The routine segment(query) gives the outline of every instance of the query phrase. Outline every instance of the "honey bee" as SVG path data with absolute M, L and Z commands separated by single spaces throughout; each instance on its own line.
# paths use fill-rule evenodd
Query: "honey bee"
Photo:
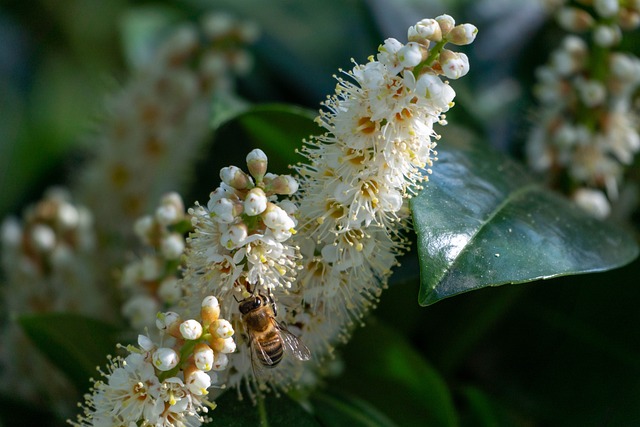
M 257 296 L 253 295 L 239 301 L 239 308 L 245 328 L 249 336 L 252 365 L 256 373 L 256 365 L 254 358 L 259 362 L 261 367 L 273 368 L 280 363 L 285 351 L 291 352 L 297 359 L 304 361 L 309 360 L 311 356 L 310 351 L 297 337 L 276 320 L 277 310 L 273 297 L 258 292 Z

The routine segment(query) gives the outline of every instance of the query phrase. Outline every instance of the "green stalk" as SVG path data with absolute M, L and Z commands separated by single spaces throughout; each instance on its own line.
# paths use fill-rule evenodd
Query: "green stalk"
M 420 76 L 421 70 L 426 66 L 431 66 L 438 58 L 442 50 L 448 41 L 444 38 L 440 41 L 433 47 L 429 50 L 429 54 L 425 60 L 413 68 L 413 73 L 416 79 Z

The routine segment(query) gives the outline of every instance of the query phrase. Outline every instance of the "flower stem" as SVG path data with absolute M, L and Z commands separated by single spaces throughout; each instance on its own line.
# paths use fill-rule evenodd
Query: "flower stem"
M 422 69 L 426 66 L 431 66 L 435 61 L 439 57 L 440 53 L 448 41 L 444 38 L 437 43 L 434 47 L 429 50 L 429 53 L 426 59 L 416 66 L 414 67 L 413 71 L 414 77 L 418 78 Z

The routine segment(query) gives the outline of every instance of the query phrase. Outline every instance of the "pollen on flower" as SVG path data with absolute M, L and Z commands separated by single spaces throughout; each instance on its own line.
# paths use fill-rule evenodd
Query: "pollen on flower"
M 370 56 L 366 64 L 357 64 L 349 71 L 340 70 L 335 93 L 327 97 L 316 121 L 326 132 L 305 141 L 301 152 L 306 160 L 294 167 L 300 177 L 300 191 L 297 196 L 299 232 L 294 238 L 306 265 L 297 277 L 294 295 L 300 295 L 305 304 L 297 310 L 292 323 L 298 325 L 315 358 L 322 360 L 330 354 L 336 342 L 344 341 L 353 325 L 361 323 L 366 312 L 375 305 L 399 254 L 407 250 L 408 244 L 402 233 L 408 226 L 406 200 L 421 188 L 436 158 L 435 146 L 440 137 L 433 128 L 435 124 L 446 125 L 445 112 L 454 105 L 455 92 L 441 76 L 454 79 L 464 76 L 469 70 L 468 59 L 465 55 L 441 48 L 449 42 L 460 45 L 473 42 L 478 30 L 471 24 L 456 25 L 451 16 L 443 15 L 435 19 L 423 19 L 408 30 L 408 44 L 387 38 L 379 48 L 377 56 Z M 438 46 L 437 53 L 431 54 L 433 46 Z
M 97 420 L 103 425 L 199 425 L 208 419 L 203 416 L 216 405 L 207 399 L 210 389 L 218 379 L 217 374 L 210 372 L 217 359 L 216 369 L 220 371 L 226 368 L 225 357 L 213 344 L 217 339 L 200 335 L 194 346 L 181 340 L 168 340 L 164 337 L 154 339 L 149 336 L 140 336 L 138 347 L 130 345 L 124 348 L 130 353 L 125 357 L 109 357 L 106 371 L 99 368 L 100 378 L 95 380 L 82 408 L 83 413 L 78 416 L 76 421 L 68 421 L 76 427 L 95 426 Z M 181 316 L 173 312 L 157 316 L 160 321 L 157 331 L 166 335 L 169 331 L 167 324 L 174 324 Z M 228 334 L 223 350 L 228 351 L 234 347 L 232 335 Z M 202 307 L 210 307 L 215 306 L 210 295 L 202 300 Z M 201 322 L 209 328 L 209 321 L 205 317 L 186 322 Z M 173 346 L 160 346 L 160 342 L 173 342 Z M 180 359 L 179 354 L 184 355 L 184 362 Z

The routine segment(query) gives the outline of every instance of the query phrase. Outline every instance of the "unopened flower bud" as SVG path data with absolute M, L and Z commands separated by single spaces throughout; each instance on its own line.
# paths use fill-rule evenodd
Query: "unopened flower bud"
M 158 295 L 163 301 L 167 303 L 172 304 L 176 303 L 182 296 L 182 291 L 177 277 L 166 277 L 160 284 L 158 291 Z
M 405 68 L 409 68 L 414 67 L 420 63 L 423 59 L 423 56 L 421 48 L 419 44 L 415 42 L 409 42 L 398 51 L 398 59 L 401 65 Z
M 217 338 L 210 340 L 209 345 L 213 349 L 215 353 L 232 353 L 236 350 L 236 345 L 232 336 L 228 338 Z
M 195 340 L 199 338 L 202 334 L 203 330 L 202 326 L 198 320 L 190 319 L 185 321 L 180 324 L 180 331 L 181 335 L 184 339 L 191 340 Z
M 596 80 L 587 80 L 579 83 L 577 87 L 582 101 L 587 107 L 594 107 L 600 105 L 605 101 L 606 95 L 606 90 L 603 84 Z
M 610 214 L 611 207 L 607 198 L 601 191 L 587 188 L 581 188 L 574 193 L 572 197 L 576 204 L 597 218 L 604 219 Z
M 227 354 L 222 352 L 219 352 L 215 354 L 214 362 L 213 363 L 212 370 L 219 371 L 224 370 L 227 368 L 229 360 Z
M 197 368 L 205 372 L 209 371 L 213 368 L 214 362 L 214 352 L 208 345 L 203 343 L 198 343 L 194 349 L 193 358 L 194 356 L 194 362 Z
M 203 299 L 201 307 L 201 318 L 205 324 L 210 324 L 214 322 L 219 318 L 220 312 L 220 308 L 218 300 L 215 296 L 208 296 Z
M 276 194 L 283 195 L 291 195 L 297 192 L 299 185 L 297 181 L 293 176 L 289 175 L 277 175 L 272 179 L 268 181 L 267 190 Z
M 179 356 L 176 351 L 171 348 L 158 348 L 153 354 L 152 358 L 153 364 L 156 368 L 162 371 L 167 371 L 172 369 L 178 365 L 179 361 Z
M 140 239 L 145 242 L 149 242 L 149 236 L 155 224 L 151 216 L 147 215 L 139 218 L 135 221 L 133 228 L 136 235 Z
M 574 7 L 562 7 L 556 15 L 556 19 L 559 25 L 565 30 L 575 32 L 582 32 L 588 30 L 594 25 L 595 21 L 591 15 L 585 10 Z
M 218 222 L 227 224 L 235 222 L 236 217 L 242 213 L 243 209 L 242 205 L 230 199 L 226 198 L 219 198 L 215 203 L 211 204 L 210 209 L 213 219 Z
M 174 224 L 183 219 L 185 210 L 183 201 L 179 194 L 172 192 L 166 194 L 162 197 L 160 206 L 157 209 L 155 213 L 155 217 L 158 222 L 164 226 Z
M 620 0 L 593 0 L 593 6 L 597 13 L 603 18 L 609 18 L 615 16 L 619 12 L 620 6 Z
M 248 230 L 246 224 L 242 223 L 231 225 L 221 236 L 220 239 L 220 244 L 224 247 L 230 250 L 238 247 L 242 245 L 248 236 Z
M 158 313 L 156 317 L 156 325 L 159 330 L 169 333 L 172 329 L 178 329 L 181 320 L 179 314 L 172 312 L 166 312 L 164 313 Z
M 161 250 L 162 254 L 165 258 L 169 260 L 173 260 L 177 259 L 181 256 L 184 251 L 185 247 L 185 243 L 184 239 L 180 234 L 176 233 L 172 233 L 161 240 Z
M 260 182 L 264 176 L 267 170 L 268 160 L 267 156 L 262 150 L 258 149 L 254 149 L 247 155 L 246 160 L 248 169 L 250 174 L 255 178 L 256 182 Z
M 616 25 L 599 25 L 594 29 L 593 36 L 594 42 L 598 45 L 602 47 L 610 47 L 615 45 L 619 43 L 622 38 L 622 35 L 620 27 Z
M 445 49 L 443 49 L 440 55 L 440 62 L 442 70 L 446 77 L 453 79 L 457 79 L 467 74 L 469 70 L 469 62 L 467 56 L 463 53 L 455 52 Z
M 610 55 L 610 67 L 613 75 L 618 80 L 624 82 L 634 82 L 640 80 L 640 60 L 634 56 L 616 52 L 615 52 Z
M 637 10 L 633 10 L 626 8 L 620 10 L 618 20 L 620 27 L 626 31 L 630 31 L 638 29 L 640 26 L 640 8 Z
M 252 184 L 250 177 L 244 172 L 239 168 L 235 166 L 229 166 L 221 169 L 220 173 L 220 177 L 223 182 L 233 188 L 239 190 L 248 189 Z
M 189 391 L 195 395 L 201 396 L 208 394 L 207 390 L 211 385 L 211 377 L 206 373 L 198 369 L 191 372 L 190 374 L 186 379 L 186 384 Z
M 223 319 L 219 319 L 210 325 L 209 330 L 211 334 L 220 338 L 227 338 L 231 337 L 234 333 L 233 328 L 229 321 Z
M 222 345 L 219 351 L 221 353 L 231 353 L 235 352 L 236 348 L 236 344 L 233 338 L 229 337 L 222 340 Z
M 42 252 L 46 252 L 51 251 L 55 247 L 56 243 L 56 237 L 54 232 L 49 226 L 42 224 L 36 224 L 32 229 L 30 234 L 31 242 L 35 248 Z
M 263 214 L 262 218 L 266 226 L 274 230 L 278 229 L 287 230 L 293 229 L 295 227 L 295 223 L 283 209 L 273 203 L 269 203 L 268 207 Z
M 442 38 L 441 28 L 436 20 L 432 19 L 423 19 L 408 29 L 408 41 L 424 44 L 426 40 L 430 41 L 439 42 Z
M 244 201 L 244 213 L 250 216 L 254 216 L 260 214 L 266 209 L 268 201 L 264 191 L 262 188 L 256 187 L 250 190 L 247 195 Z
M 444 14 L 435 18 L 435 20 L 438 24 L 441 30 L 441 34 L 444 36 L 447 36 L 449 32 L 453 29 L 455 25 L 455 21 L 454 18 L 449 15 L 445 14 Z
M 65 229 L 69 230 L 77 227 L 79 223 L 80 217 L 78 210 L 72 205 L 68 203 L 64 202 L 60 204 L 56 213 L 57 218 L 57 222 Z
M 456 45 L 467 45 L 471 43 L 475 40 L 478 30 L 473 24 L 465 23 L 454 27 L 449 33 L 446 37 L 448 41 Z

